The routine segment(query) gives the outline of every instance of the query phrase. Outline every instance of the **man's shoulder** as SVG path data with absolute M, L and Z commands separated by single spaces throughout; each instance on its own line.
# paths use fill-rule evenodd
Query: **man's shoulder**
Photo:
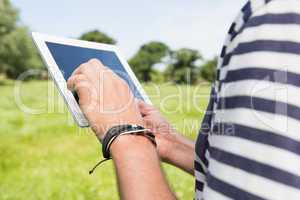
M 267 14 L 275 14 L 294 13 L 300 13 L 300 1 L 298 0 L 251 0 L 247 2 L 250 4 L 251 4 L 252 14 L 252 16 L 257 16 Z

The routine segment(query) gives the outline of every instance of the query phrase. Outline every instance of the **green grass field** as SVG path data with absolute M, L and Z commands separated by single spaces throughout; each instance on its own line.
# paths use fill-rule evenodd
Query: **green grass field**
M 91 132 L 77 127 L 68 113 L 61 98 L 57 93 L 52 82 L 42 81 L 33 81 L 17 85 L 13 82 L 8 82 L 0 87 L 0 200 L 13 200 L 24 199 L 28 200 L 49 199 L 61 199 L 65 200 L 82 199 L 92 200 L 97 199 L 109 200 L 118 199 L 114 170 L 110 160 L 97 169 L 93 175 L 88 174 L 89 169 L 102 158 L 99 143 Z M 194 87 L 162 85 L 158 87 L 146 84 L 145 89 L 156 106 L 160 107 L 166 117 L 182 132 L 188 137 L 195 138 L 207 103 L 207 96 L 209 92 L 209 86 Z M 163 165 L 165 171 L 172 188 L 180 199 L 192 199 L 194 194 L 194 182 L 193 177 L 171 166 Z M 27 112 L 33 109 L 38 112 L 33 115 Z M 26 108 L 26 113 L 21 110 Z M 146 181 L 145 177 L 140 178 Z

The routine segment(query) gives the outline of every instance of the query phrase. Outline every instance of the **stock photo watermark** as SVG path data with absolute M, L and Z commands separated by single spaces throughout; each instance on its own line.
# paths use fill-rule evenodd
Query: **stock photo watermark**
M 203 115 L 207 114 L 206 107 L 199 102 L 205 102 L 209 99 L 217 99 L 217 109 L 213 110 L 214 122 L 225 122 L 228 124 L 234 124 L 232 122 L 247 124 L 247 120 L 256 122 L 258 128 L 267 129 L 273 129 L 278 132 L 288 132 L 288 105 L 281 102 L 289 102 L 289 87 L 282 83 L 286 83 L 287 79 L 287 72 L 282 71 L 263 77 L 260 81 L 255 80 L 236 83 L 229 83 L 223 84 L 222 88 L 216 96 L 212 96 L 208 90 L 203 90 L 203 88 L 209 88 L 210 84 L 205 82 L 192 86 L 188 84 L 184 85 L 178 85 L 169 82 L 157 84 L 152 82 L 145 85 L 152 88 L 148 95 L 149 99 L 153 100 L 160 112 L 167 116 L 178 115 L 184 115 L 186 113 L 197 113 L 200 119 Z M 14 92 L 14 99 L 17 106 L 22 112 L 28 115 L 39 115 L 55 113 L 67 116 L 67 124 L 72 125 L 75 123 L 72 117 L 68 112 L 65 105 L 54 84 L 60 84 L 64 85 L 64 90 L 59 92 L 64 96 L 66 92 L 72 92 L 67 89 L 66 80 L 61 80 L 61 82 L 53 81 L 47 81 L 47 91 L 45 91 L 47 102 L 41 107 L 34 107 L 24 101 L 24 92 L 22 88 L 25 80 L 33 76 L 37 76 L 45 72 L 42 70 L 28 70 L 20 75 L 15 83 Z M 125 111 L 132 103 L 146 95 L 143 88 L 128 76 L 128 74 L 118 70 L 116 74 L 124 80 L 133 94 L 126 103 L 115 108 L 105 109 L 103 97 L 94 97 L 98 95 L 98 92 L 92 90 L 102 90 L 102 94 L 111 92 L 106 90 L 105 73 L 101 75 L 100 81 L 94 85 L 94 88 L 89 85 L 80 85 L 85 89 L 89 95 L 88 99 L 93 99 L 99 101 L 96 105 L 92 103 L 88 106 L 90 110 L 110 114 L 112 113 L 117 114 Z M 180 128 L 186 133 L 195 133 L 199 131 L 200 124 L 200 120 L 183 119 L 179 125 L 162 124 L 157 127 L 153 127 L 153 129 L 169 129 L 171 130 Z M 247 96 L 249 101 L 247 105 L 238 105 L 238 101 L 232 108 L 227 108 L 229 104 L 228 98 L 237 96 Z M 234 125 L 225 128 L 221 126 L 214 131 L 214 134 L 222 134 L 230 136 L 234 136 Z M 267 98 L 272 100 L 272 105 L 267 106 L 275 113 L 279 113 L 279 115 L 270 115 L 267 111 L 260 103 L 257 99 Z M 212 124 L 202 124 L 208 130 Z M 186 74 L 188 81 L 190 74 L 188 70 Z M 172 85 L 172 91 L 168 92 L 168 90 Z M 33 93 L 36 91 L 28 91 Z

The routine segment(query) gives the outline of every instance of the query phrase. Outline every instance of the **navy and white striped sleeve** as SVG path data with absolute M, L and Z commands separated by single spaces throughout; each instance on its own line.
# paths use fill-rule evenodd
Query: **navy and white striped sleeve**
M 248 19 L 227 45 L 223 63 L 220 67 L 219 89 L 217 91 L 217 101 L 212 122 L 212 127 L 207 139 L 209 145 L 207 148 L 209 155 L 202 198 L 211 200 L 216 199 L 291 199 L 300 200 L 300 194 L 300 55 L 300 0 L 272 0 L 265 1 L 265 5 L 252 12 Z M 248 5 L 255 4 L 262 1 L 252 0 Z

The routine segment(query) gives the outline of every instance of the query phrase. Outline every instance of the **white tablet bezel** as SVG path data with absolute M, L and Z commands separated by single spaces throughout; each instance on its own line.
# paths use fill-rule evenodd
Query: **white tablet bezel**
M 48 69 L 51 76 L 58 88 L 60 93 L 63 97 L 74 119 L 80 127 L 88 127 L 89 125 L 77 102 L 76 101 L 71 91 L 67 89 L 67 85 L 63 75 L 55 61 L 49 49 L 46 44 L 46 42 L 50 42 L 60 44 L 93 49 L 111 51 L 115 53 L 123 66 L 135 85 L 137 89 L 141 95 L 144 99 L 147 104 L 152 104 L 149 98 L 146 94 L 144 90 L 127 62 L 121 54 L 119 50 L 116 46 L 112 45 L 98 43 L 66 38 L 59 37 L 33 32 L 32 35 L 33 39 L 41 54 L 42 58 Z

